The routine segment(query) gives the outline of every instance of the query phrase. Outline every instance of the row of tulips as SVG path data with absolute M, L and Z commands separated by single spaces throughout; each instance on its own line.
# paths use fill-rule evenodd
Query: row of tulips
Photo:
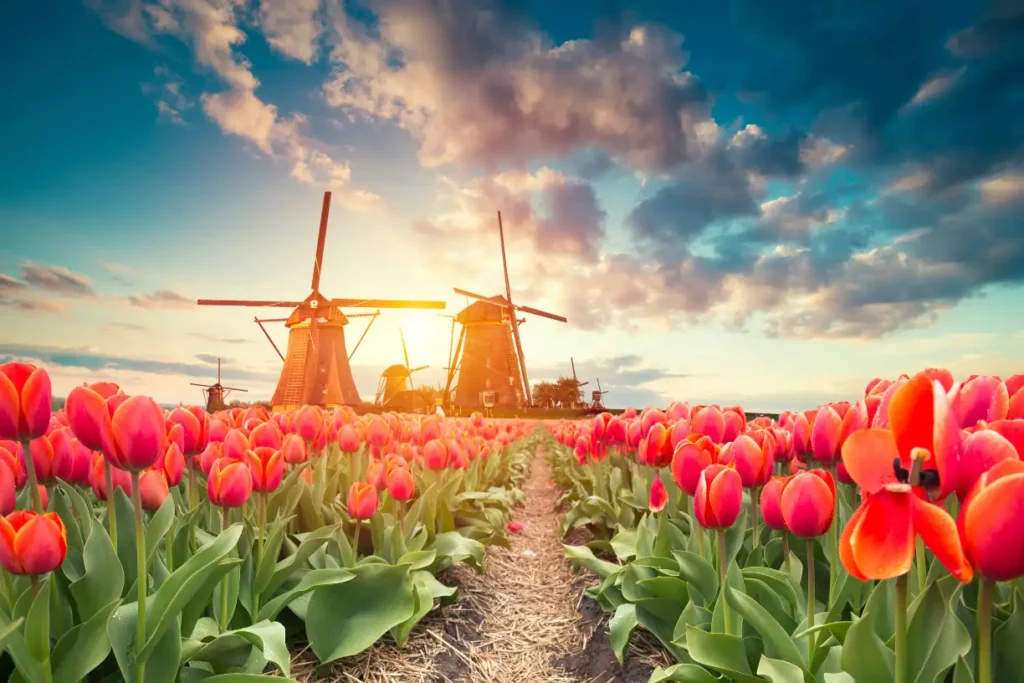
M 522 494 L 518 487 L 529 465 L 531 439 L 523 422 L 495 423 L 477 415 L 463 421 L 389 414 L 362 418 L 346 408 L 328 412 L 314 406 L 271 415 L 261 406 L 209 414 L 195 407 L 164 410 L 148 397 L 127 395 L 113 383 L 98 383 L 72 389 L 62 410 L 53 414 L 50 381 L 45 369 L 22 363 L 0 364 L 0 616 L 0 663 L 18 683 L 77 683 L 85 680 L 142 683 L 246 683 L 268 669 L 289 676 L 288 638 L 306 639 L 322 664 L 361 652 L 387 633 L 400 646 L 429 610 L 456 598 L 456 589 L 440 583 L 434 576 L 460 561 L 480 570 L 486 544 L 505 543 L 505 523 Z
M 737 407 L 674 405 L 550 426 L 551 437 L 560 445 L 547 450 L 568 508 L 561 529 L 588 527 L 595 538 L 584 546 L 565 546 L 569 559 L 601 577 L 589 594 L 613 614 L 609 636 L 621 662 L 633 630 L 640 625 L 655 635 L 678 663 L 655 672 L 651 680 L 857 683 L 988 683 L 1019 680 L 1024 667 L 1024 545 L 1019 534 L 1024 515 L 1024 377 L 971 377 L 958 384 L 947 370 L 928 369 L 911 377 L 872 381 L 858 401 L 834 403 L 810 411 L 750 419 Z

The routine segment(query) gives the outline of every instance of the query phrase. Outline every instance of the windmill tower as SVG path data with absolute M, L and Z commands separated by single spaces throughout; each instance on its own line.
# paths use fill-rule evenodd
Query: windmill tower
M 509 280 L 501 215 L 498 211 L 498 223 L 505 283 L 505 295 L 487 297 L 457 288 L 456 293 L 476 300 L 457 314 L 456 320 L 461 326 L 458 342 L 449 365 L 445 394 L 456 408 L 532 406 L 532 397 L 518 325 L 526 321 L 517 317 L 519 311 L 565 323 L 567 318 L 531 307 L 518 305 L 513 302 Z M 457 375 L 457 384 L 453 385 Z
M 599 378 L 597 378 L 597 383 L 598 389 L 591 392 L 592 394 L 592 400 L 591 409 L 598 410 L 603 410 L 606 408 L 603 404 L 603 396 L 610 392 L 602 390 L 601 387 Z
M 403 407 L 410 402 L 409 394 L 415 393 L 412 380 L 412 373 L 427 369 L 430 365 L 424 365 L 413 368 L 409 367 L 409 360 L 403 332 L 399 327 L 399 332 L 405 365 L 392 365 L 385 369 L 381 375 L 375 399 L 375 405 L 384 407 L 401 405 Z
M 244 392 L 248 390 L 237 388 L 223 386 L 221 382 L 221 359 L 218 357 L 217 366 L 217 380 L 215 384 L 207 385 L 196 383 L 190 383 L 190 385 L 203 388 L 203 393 L 205 398 L 206 412 L 211 413 L 225 409 L 225 404 L 224 400 L 227 395 L 233 391 Z
M 325 191 L 312 274 L 311 294 L 300 301 L 233 300 L 205 299 L 197 301 L 200 306 L 268 307 L 294 309 L 284 324 L 290 330 L 281 375 L 271 402 L 274 409 L 286 409 L 305 405 L 329 406 L 361 404 L 353 377 L 346 348 L 344 329 L 349 320 L 342 311 L 343 307 L 418 309 L 445 309 L 445 302 L 431 301 L 354 299 L 328 299 L 321 294 L 320 285 L 331 194 Z
M 581 401 L 581 388 L 590 382 L 580 382 L 578 379 L 574 364 L 574 360 L 571 356 L 570 358 L 573 376 L 573 381 L 575 385 L 576 392 L 573 408 L 578 407 L 578 405 Z

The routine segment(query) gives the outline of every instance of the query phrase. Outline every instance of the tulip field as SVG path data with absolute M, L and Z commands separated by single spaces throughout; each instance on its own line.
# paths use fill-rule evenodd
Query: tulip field
M 655 670 L 649 681 L 819 683 L 1009 683 L 1024 680 L 1024 452 L 1024 378 L 971 377 L 958 384 L 948 371 L 928 369 L 912 377 L 870 382 L 862 398 L 801 413 L 749 419 L 741 409 L 673 403 L 670 407 L 549 425 L 554 442 L 546 451 L 558 485 L 564 490 L 561 532 L 587 529 L 588 543 L 564 546 L 568 560 L 596 575 L 597 582 L 586 592 L 610 614 L 609 641 L 620 663 L 637 628 L 652 633 L 674 663 Z
M 0 366 L 0 673 L 13 683 L 255 683 L 260 680 L 443 682 L 638 681 L 626 668 L 642 641 L 652 653 L 643 680 L 691 683 L 1013 683 L 1024 679 L 1024 377 L 969 377 L 959 383 L 944 369 L 870 382 L 862 398 L 771 418 L 747 416 L 741 408 L 686 404 L 549 422 L 394 414 L 358 415 L 352 410 L 311 407 L 272 413 L 259 406 L 211 413 L 196 407 L 165 408 L 104 381 L 74 388 L 56 413 L 46 369 L 13 361 Z M 588 604 L 608 616 L 587 622 Z

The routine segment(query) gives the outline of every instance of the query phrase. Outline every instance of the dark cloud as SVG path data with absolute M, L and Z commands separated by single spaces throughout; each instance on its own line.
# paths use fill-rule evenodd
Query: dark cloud
M 66 268 L 60 266 L 36 264 L 29 262 L 21 263 L 21 277 L 27 284 L 50 293 L 67 296 L 91 297 L 95 295 L 90 279 L 86 276 L 74 273 Z
M 232 365 L 236 362 L 230 358 L 223 358 L 213 354 L 201 353 L 195 355 L 195 358 L 201 362 L 216 366 L 219 362 L 222 365 Z
M 0 308 L 32 313 L 57 313 L 63 311 L 65 307 L 63 303 L 59 301 L 32 296 L 26 283 L 4 274 L 0 272 Z
M 169 290 L 159 290 L 151 294 L 130 296 L 128 300 L 131 306 L 147 309 L 187 309 L 196 306 L 195 300 L 186 297 L 176 292 Z
M 108 370 L 112 371 L 117 370 L 168 375 L 180 375 L 192 378 L 207 378 L 210 374 L 210 366 L 206 363 L 197 364 L 128 357 L 106 354 L 85 349 L 68 349 L 52 347 L 11 344 L 0 344 L 0 355 L 13 357 L 39 360 L 48 365 L 97 371 Z M 279 374 L 235 368 L 231 373 L 232 380 L 239 380 L 276 382 Z
M 5 297 L 24 292 L 27 287 L 26 284 L 16 279 L 4 274 L 0 273 L 0 297 Z

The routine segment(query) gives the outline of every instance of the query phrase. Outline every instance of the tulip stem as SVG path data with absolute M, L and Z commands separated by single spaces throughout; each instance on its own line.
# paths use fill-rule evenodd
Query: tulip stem
M 758 502 L 760 487 L 754 487 L 750 489 L 750 506 L 752 530 L 752 551 L 757 550 L 759 546 L 759 507 Z
M 730 633 L 730 610 L 726 598 L 727 576 L 727 557 L 725 531 L 721 529 L 717 531 L 717 538 L 719 561 L 720 589 L 720 599 L 722 604 L 723 624 L 726 633 Z
M 829 595 L 828 600 L 830 608 L 838 597 L 836 589 L 840 570 L 839 551 L 838 529 L 840 525 L 840 506 L 837 504 L 833 504 L 833 519 L 829 529 L 830 552 L 829 563 Z M 838 467 L 834 462 L 829 469 L 830 474 L 835 482 L 838 478 Z
M 0 568 L 0 572 L 2 572 L 4 588 L 5 593 L 8 599 L 9 607 L 10 605 L 12 611 L 16 601 L 15 589 L 9 572 L 5 568 Z
M 806 546 L 807 576 L 807 625 L 808 629 L 815 627 L 815 584 L 816 580 L 815 569 L 814 539 L 807 539 Z M 808 667 L 811 667 L 814 655 L 816 638 L 814 633 L 807 634 L 808 658 Z
M 924 543 L 920 536 L 916 540 L 916 558 L 918 585 L 918 592 L 923 594 L 927 585 L 927 567 L 925 549 Z
M 229 580 L 228 575 L 225 575 L 221 583 L 221 594 L 220 617 L 221 628 L 223 632 L 228 630 L 228 604 Z M 222 507 L 221 532 L 226 531 L 230 523 L 230 508 Z
M 908 596 L 908 574 L 904 574 L 896 578 L 896 593 L 894 622 L 895 626 L 895 683 L 907 683 L 908 679 L 907 642 L 907 618 Z
M 165 551 L 167 568 L 169 573 L 173 573 L 174 569 L 173 546 L 176 533 L 176 519 L 172 519 L 170 528 L 164 538 L 165 544 Z
M 991 651 L 992 637 L 992 614 L 994 591 L 994 582 L 986 579 L 981 579 L 977 615 L 977 658 L 976 669 L 978 673 L 977 683 L 992 683 L 992 655 Z
M 264 549 L 264 538 L 266 526 L 266 491 L 260 491 L 258 495 L 257 505 L 258 509 L 258 530 L 257 541 L 256 564 L 257 572 L 263 561 Z M 252 618 L 257 621 L 260 607 L 260 596 L 259 591 L 254 582 L 253 589 L 252 603 L 253 607 L 252 612 Z
M 26 465 L 28 480 L 33 508 L 41 516 L 44 512 L 35 469 L 31 452 L 31 440 L 27 439 L 21 442 L 24 457 Z
M 358 563 L 359 547 L 360 532 L 361 526 L 361 522 L 359 519 L 355 519 L 355 524 L 353 546 L 353 558 L 355 563 Z
M 108 529 L 113 549 L 116 554 L 118 546 L 117 524 L 114 494 L 112 467 L 109 462 L 104 457 L 104 468 L 106 499 Z
M 30 575 L 30 581 L 33 598 L 37 598 L 38 596 L 39 588 L 38 575 Z
M 791 575 L 791 561 L 790 557 L 791 555 L 788 532 L 784 530 L 781 532 L 783 555 L 783 565 L 784 571 L 787 575 Z
M 143 683 L 145 672 L 145 659 L 140 654 L 145 644 L 146 636 L 146 601 L 148 596 L 145 533 L 145 526 L 141 496 L 140 477 L 139 472 L 133 471 L 131 475 L 132 487 L 132 499 L 134 511 L 137 558 L 137 591 L 138 603 L 137 630 L 135 646 L 136 662 L 136 683 Z

